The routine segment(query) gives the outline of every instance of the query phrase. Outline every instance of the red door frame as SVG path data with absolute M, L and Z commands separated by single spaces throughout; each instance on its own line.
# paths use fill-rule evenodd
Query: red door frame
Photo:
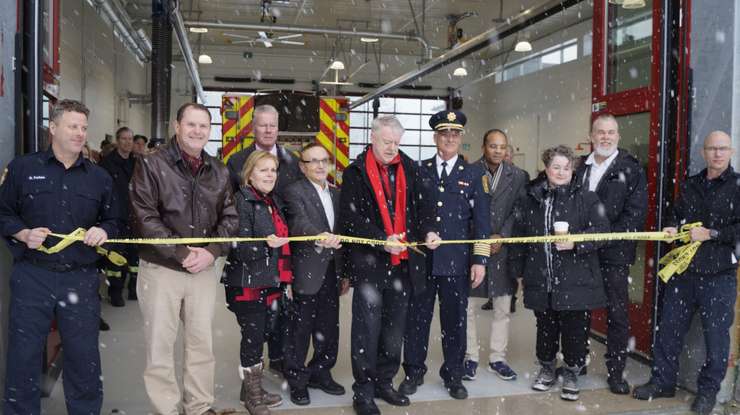
M 647 176 L 648 186 L 648 210 L 646 230 L 654 230 L 657 219 L 657 188 L 658 172 L 660 168 L 658 157 L 660 94 L 661 19 L 662 11 L 661 1 L 653 1 L 652 32 L 652 60 L 650 85 L 643 87 L 611 94 L 606 94 L 607 20 L 607 7 L 620 7 L 616 5 L 609 5 L 607 0 L 596 0 L 594 4 L 593 23 L 592 105 L 592 120 L 601 114 L 608 113 L 617 116 L 649 112 L 650 116 L 649 150 Z M 644 274 L 644 292 L 641 304 L 629 304 L 631 334 L 635 337 L 635 351 L 646 355 L 650 354 L 652 338 L 655 283 L 655 271 L 652 259 L 655 252 L 655 243 L 648 242 L 645 253 L 646 263 Z M 592 330 L 598 333 L 606 333 L 606 314 L 604 310 L 597 310 L 593 313 Z

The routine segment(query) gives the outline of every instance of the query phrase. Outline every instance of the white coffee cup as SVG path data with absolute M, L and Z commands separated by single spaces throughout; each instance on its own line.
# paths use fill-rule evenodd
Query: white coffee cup
M 569 223 L 564 221 L 558 221 L 553 223 L 553 228 L 555 236 L 556 235 L 564 235 L 568 234 L 569 227 Z

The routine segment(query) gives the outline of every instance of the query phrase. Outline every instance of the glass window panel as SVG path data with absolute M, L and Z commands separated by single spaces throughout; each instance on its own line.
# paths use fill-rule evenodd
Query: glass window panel
M 577 44 L 573 44 L 563 49 L 563 63 L 572 61 L 577 59 L 578 57 L 578 46 Z
M 503 78 L 502 72 L 498 71 L 500 72 L 496 72 L 495 77 L 494 75 L 495 83 L 497 84 L 502 82 Z
M 362 128 L 350 128 L 350 143 L 364 143 L 369 141 L 369 130 Z
M 555 51 L 551 52 L 544 55 L 541 58 L 542 67 L 545 68 L 551 66 L 559 65 L 561 62 L 561 53 L 559 49 Z
M 217 141 L 220 143 L 222 140 L 222 126 L 219 124 L 215 125 L 211 125 L 211 128 L 209 137 L 209 141 Z
M 400 145 L 401 144 L 402 146 L 407 145 L 419 145 L 420 139 L 420 130 L 407 130 L 402 137 Z
M 350 111 L 350 127 L 369 127 L 369 125 L 371 114 L 360 112 Z
M 607 16 L 606 93 L 611 94 L 650 85 L 651 70 L 652 38 L 652 18 L 653 0 L 646 0 L 646 7 L 634 9 L 627 9 L 615 4 L 608 4 Z
M 420 128 L 425 129 L 431 128 L 429 123 L 431 116 L 432 115 L 422 115 L 421 118 L 421 123 Z
M 212 156 L 217 157 L 220 155 L 220 150 L 222 146 L 220 141 L 216 142 L 212 141 L 209 141 L 206 145 L 204 149 L 208 154 Z
M 395 99 L 393 98 L 380 98 L 380 103 L 379 112 L 395 113 Z M 372 108 L 372 105 L 369 107 Z
M 522 75 L 527 75 L 536 72 L 540 70 L 540 63 L 539 59 L 535 58 L 526 61 L 521 64 L 521 67 Z
M 351 111 L 372 111 L 372 107 L 368 105 L 370 103 L 366 102 L 357 107 L 352 109 Z M 359 97 L 353 97 L 355 98 L 350 98 L 350 102 L 354 102 L 359 100 L 361 98 Z
M 505 81 L 511 80 L 514 79 L 519 76 L 520 67 L 519 65 L 515 65 L 515 66 L 508 68 L 504 70 L 504 74 L 503 76 Z
M 421 116 L 419 115 L 401 114 L 397 114 L 396 116 L 401 124 L 405 129 L 421 129 Z
M 420 148 L 421 152 L 420 160 L 425 160 L 434 157 L 436 153 L 436 147 L 422 147 Z
M 420 160 L 419 146 L 401 146 L 400 149 L 402 151 L 408 156 L 412 159 L 416 161 Z
M 351 144 L 350 147 L 350 159 L 354 160 L 355 158 L 356 160 L 357 156 L 363 152 L 366 146 L 366 145 L 362 144 L 362 145 Z
M 395 111 L 398 113 L 413 113 L 418 114 L 421 110 L 421 99 L 401 98 L 396 98 L 396 106 Z
M 590 56 L 592 53 L 593 36 L 592 33 L 589 33 L 583 36 L 583 56 Z
M 209 111 L 211 115 L 211 123 L 221 124 L 222 122 L 221 117 L 220 108 L 208 108 Z
M 204 91 L 205 98 L 205 102 L 201 102 L 206 106 L 211 107 L 221 107 L 221 103 L 222 97 L 224 93 L 221 91 Z M 200 98 L 198 98 L 198 102 L 200 102 Z
M 433 138 L 434 132 L 430 130 L 426 130 L 428 131 L 422 131 L 421 134 L 421 145 L 426 145 L 435 146 L 434 140 Z
M 446 100 L 430 99 L 426 99 L 421 101 L 421 112 L 424 114 L 433 114 L 440 111 L 444 110 L 446 107 Z

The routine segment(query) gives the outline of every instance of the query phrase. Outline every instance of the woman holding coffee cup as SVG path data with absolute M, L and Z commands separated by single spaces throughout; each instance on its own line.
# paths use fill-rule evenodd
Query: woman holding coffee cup
M 565 400 L 577 400 L 579 396 L 577 375 L 586 362 L 588 333 L 592 309 L 604 307 L 606 302 L 597 251 L 599 242 L 584 242 L 560 241 L 552 243 L 513 244 L 508 257 L 510 276 L 515 277 L 523 276 L 524 306 L 533 310 L 537 320 L 537 335 L 536 354 L 541 368 L 532 385 L 536 391 L 548 391 L 557 381 L 556 371 L 557 353 L 562 348 L 564 364 L 561 398 Z M 530 183 L 528 191 L 515 205 L 515 222 L 512 236 L 558 235 L 609 232 L 609 222 L 596 194 L 572 180 L 574 168 L 575 156 L 570 147 L 558 146 L 544 151 L 542 158 L 545 165 L 545 172 Z

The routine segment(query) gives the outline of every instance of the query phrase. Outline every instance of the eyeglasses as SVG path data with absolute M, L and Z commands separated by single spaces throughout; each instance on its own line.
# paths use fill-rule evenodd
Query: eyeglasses
M 717 147 L 713 146 L 708 146 L 710 147 L 704 147 L 705 152 L 725 153 L 731 150 L 733 148 L 726 146 Z
M 323 164 L 328 166 L 330 162 L 330 158 L 318 159 L 313 159 L 313 158 L 309 160 L 305 160 L 301 159 L 300 161 L 303 163 L 318 166 Z

